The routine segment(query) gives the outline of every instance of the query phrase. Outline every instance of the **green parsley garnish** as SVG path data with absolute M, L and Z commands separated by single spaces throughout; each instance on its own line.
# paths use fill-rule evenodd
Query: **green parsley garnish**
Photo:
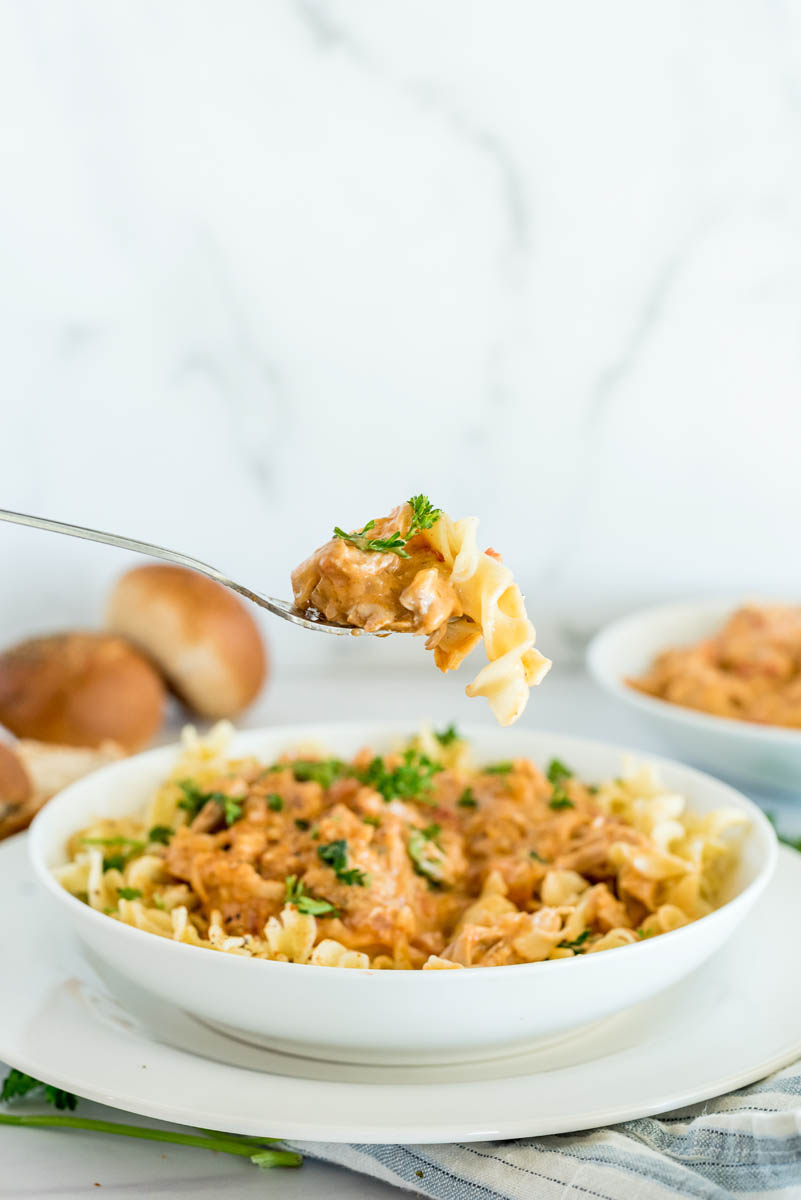
M 457 730 L 455 725 L 451 723 L 441 732 L 434 731 L 434 736 L 441 746 L 446 747 L 457 741 L 463 740 Z
M 514 762 L 506 761 L 488 765 L 482 768 L 483 772 L 490 775 L 503 775 L 508 774 L 514 770 Z
M 577 938 L 571 941 L 563 941 L 558 944 L 559 948 L 569 949 L 577 953 L 585 953 L 584 944 L 591 936 L 591 930 L 585 929 Z
M 347 868 L 347 841 L 343 839 L 338 839 L 318 847 L 317 852 L 319 860 L 332 868 L 338 880 L 349 885 L 366 886 L 369 882 L 369 875 L 357 868 Z
M 554 758 L 550 762 L 546 772 L 547 778 L 552 784 L 556 784 L 563 780 L 573 776 L 573 771 L 558 759 Z
M 148 842 L 160 844 L 168 844 L 170 839 L 175 831 L 170 827 L 165 825 L 156 825 L 149 830 L 148 837 Z
M 145 842 L 118 835 L 104 838 L 81 838 L 82 843 L 86 845 L 94 845 L 120 848 L 120 853 L 104 855 L 103 860 L 103 871 L 115 869 L 122 871 L 132 857 L 144 850 Z
M 44 1098 L 47 1102 L 52 1104 L 59 1110 L 69 1109 L 74 1110 L 77 1104 L 77 1097 L 71 1093 L 40 1081 L 30 1076 L 12 1068 L 3 1083 L 0 1092 L 0 1100 L 7 1102 L 27 1095 L 42 1088 Z
M 310 821 L 303 819 L 295 819 L 294 823 L 297 829 L 301 831 L 308 831 L 310 827 Z
M 363 822 L 376 828 L 380 827 L 380 819 L 377 817 L 368 815 L 363 818 Z
M 189 815 L 189 821 L 193 820 L 199 813 L 208 801 L 214 801 L 222 807 L 231 799 L 222 792 L 205 792 L 191 779 L 180 781 L 178 785 L 183 793 L 183 798 L 178 801 L 178 807 L 186 811 Z
M 429 529 L 439 520 L 441 510 L 433 507 L 427 497 L 420 495 L 410 497 L 408 502 L 412 510 L 412 514 L 408 531 L 404 534 L 397 530 L 385 538 L 371 538 L 367 536 L 376 524 L 375 519 L 368 521 L 361 530 L 349 534 L 339 527 L 334 527 L 334 535 L 354 545 L 362 551 L 393 553 L 402 558 L 411 557 L 405 548 L 408 542 L 421 531 Z
M 434 840 L 433 829 L 439 830 L 439 826 L 429 826 L 425 829 L 414 828 L 410 829 L 407 847 L 409 855 L 416 873 L 428 879 L 433 886 L 440 887 L 443 881 L 444 865 L 444 856 L 441 849 Z
M 765 815 L 776 831 L 777 838 L 782 844 L 801 852 L 801 839 L 791 839 L 781 834 L 778 829 L 776 817 L 774 813 L 765 811 Z
M 270 811 L 277 812 L 282 811 L 284 804 L 282 797 L 276 793 L 272 793 L 267 796 L 267 805 Z
M 141 889 L 129 887 L 123 887 L 118 889 L 118 897 L 127 900 L 133 900 L 141 897 L 142 893 Z
M 549 807 L 556 811 L 575 807 L 574 801 L 569 798 L 560 785 L 555 785 L 549 803 Z
M 242 803 L 234 798 L 226 797 L 223 804 L 225 822 L 228 827 L 240 819 L 242 815 Z
M 317 782 L 324 790 L 328 790 L 336 779 L 349 772 L 347 765 L 339 759 L 332 758 L 327 760 L 297 759 L 285 764 L 279 764 L 279 768 L 285 766 L 290 768 L 297 782 Z
M 18 1113 L 0 1113 L 0 1124 L 41 1128 L 76 1129 L 167 1143 L 190 1146 L 247 1158 L 255 1165 L 264 1168 L 275 1166 L 301 1166 L 303 1157 L 295 1152 L 265 1148 L 279 1139 L 254 1138 L 206 1130 L 202 1136 L 192 1134 L 65 1115 Z M 45 1101 L 62 1110 L 74 1110 L 78 1102 L 77 1097 L 71 1093 L 40 1081 L 13 1068 L 2 1084 L 0 1099 L 7 1103 L 41 1090 Z
M 647 939 L 656 935 L 656 930 L 646 930 L 642 927 L 639 927 L 636 931 L 638 938 L 643 939 Z
M 546 863 L 547 860 L 542 857 L 537 851 L 533 849 L 529 851 L 529 857 L 538 862 L 542 863 Z
M 295 874 L 285 878 L 285 891 L 284 902 L 293 906 L 301 913 L 316 916 L 327 915 L 338 916 L 338 910 L 328 901 L 317 898 L 306 892 L 304 885 Z
M 466 787 L 457 802 L 457 806 L 465 808 L 476 808 L 478 803 L 474 796 L 471 787 Z
M 409 799 L 428 804 L 436 803 L 428 794 L 433 786 L 433 777 L 444 769 L 442 765 L 434 762 L 425 755 L 413 749 L 407 749 L 403 754 L 402 764 L 389 771 L 382 757 L 375 757 L 364 771 L 360 772 L 358 776 L 361 782 L 379 792 L 387 803 L 394 798 Z

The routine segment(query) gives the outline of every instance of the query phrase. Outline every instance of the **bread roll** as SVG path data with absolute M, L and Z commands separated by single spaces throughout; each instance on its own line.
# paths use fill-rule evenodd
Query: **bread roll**
M 136 750 L 148 742 L 162 723 L 166 697 L 164 685 L 156 670 L 144 657 L 120 638 L 96 633 L 69 633 L 30 639 L 0 654 L 0 722 L 17 736 L 65 745 L 97 747 L 106 740 L 116 741 L 127 751 Z
M 119 580 L 111 596 L 108 612 L 108 627 L 142 649 L 161 670 L 178 696 L 197 713 L 210 718 L 231 717 L 245 708 L 259 693 L 267 672 L 266 652 L 258 627 L 242 603 L 228 589 L 202 575 L 183 568 L 166 565 L 148 565 L 132 569 Z
M 0 742 L 0 811 L 5 806 L 15 806 L 23 804 L 31 796 L 33 789 L 32 782 L 21 760 L 9 746 Z
M 54 745 L 31 740 L 23 740 L 16 743 L 12 749 L 0 743 L 0 839 L 26 828 L 42 806 L 51 796 L 92 771 L 123 756 L 123 750 L 115 743 L 107 742 L 97 749 Z M 15 799 L 4 780 L 9 778 L 6 770 L 8 759 L 15 760 L 13 770 L 22 771 L 28 791 L 23 795 L 17 790 Z

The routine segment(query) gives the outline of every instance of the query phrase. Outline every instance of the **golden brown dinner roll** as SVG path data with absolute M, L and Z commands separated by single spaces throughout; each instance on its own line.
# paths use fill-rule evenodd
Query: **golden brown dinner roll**
M 257 696 L 267 672 L 266 652 L 258 627 L 241 602 L 229 590 L 206 577 L 183 568 L 166 565 L 148 565 L 132 569 L 119 580 L 111 596 L 108 613 L 108 627 L 137 645 L 157 664 L 177 694 L 199 714 L 215 718 L 234 716 Z
M 21 760 L 9 746 L 0 742 L 0 813 L 6 807 L 14 807 L 22 805 L 30 798 L 33 790 L 32 782 Z
M 118 743 L 130 752 L 146 744 L 162 723 L 166 696 L 164 685 L 156 670 L 143 656 L 121 639 L 110 635 L 79 632 L 32 638 L 0 654 L 0 722 L 18 736 L 67 745 L 96 747 L 108 739 Z
M 124 756 L 122 748 L 114 742 L 104 742 L 98 749 L 57 745 L 27 739 L 16 742 L 12 749 L 0 743 L 0 839 L 25 829 L 39 810 L 51 796 L 92 771 Z M 5 782 L 4 765 L 7 756 L 16 760 L 26 779 L 27 793 L 21 798 L 21 792 L 12 793 Z

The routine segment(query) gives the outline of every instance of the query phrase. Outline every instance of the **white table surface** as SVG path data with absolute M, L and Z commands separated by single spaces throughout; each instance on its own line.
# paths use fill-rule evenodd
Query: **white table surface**
M 382 1183 L 308 1159 L 301 1170 L 260 1171 L 251 1165 L 199 1150 L 81 1133 L 2 1128 L 0 1132 L 0 1198 L 13 1200 L 23 1197 L 58 1197 L 63 1200 L 96 1195 L 112 1200 L 138 1196 L 184 1200 L 196 1197 L 279 1197 L 283 1200 L 310 1200 L 314 1197 L 386 1200 L 401 1193 Z M 412 730 L 422 717 L 442 726 L 449 721 L 482 723 L 491 720 L 483 702 L 465 700 L 463 673 L 442 679 L 429 670 L 351 676 L 344 672 L 275 678 L 259 705 L 240 724 L 251 726 L 307 720 L 354 719 L 367 715 L 399 720 Z M 568 732 L 668 754 L 671 750 L 644 732 L 626 710 L 601 694 L 580 670 L 554 670 L 543 688 L 536 692 L 522 721 L 528 726 Z M 796 836 L 801 832 L 801 805 L 770 797 L 764 805 L 777 815 L 781 829 Z M 80 1114 L 125 1121 L 121 1113 L 85 1102 L 79 1108 Z

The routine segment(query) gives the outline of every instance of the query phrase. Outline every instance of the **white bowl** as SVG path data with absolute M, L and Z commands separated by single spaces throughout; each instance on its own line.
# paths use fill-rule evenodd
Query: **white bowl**
M 720 601 L 673 603 L 642 610 L 608 625 L 595 636 L 587 651 L 587 667 L 602 688 L 632 708 L 653 733 L 660 737 L 671 752 L 715 771 L 725 777 L 759 787 L 798 791 L 801 784 L 801 731 L 777 726 L 763 725 L 702 713 L 641 693 L 625 683 L 626 678 L 643 674 L 658 653 L 671 647 L 691 644 L 717 631 L 740 603 Z
M 178 748 L 168 746 L 113 764 L 68 787 L 42 810 L 31 828 L 30 851 L 36 876 L 64 920 L 73 926 L 112 987 L 123 993 L 127 978 L 164 1000 L 237 1037 L 292 1053 L 343 1061 L 392 1064 L 464 1061 L 511 1053 L 528 1043 L 566 1033 L 634 1004 L 671 985 L 703 962 L 731 936 L 768 882 L 776 861 L 776 838 L 760 809 L 725 784 L 675 763 L 656 760 L 667 786 L 685 794 L 698 812 L 731 805 L 748 813 L 750 828 L 728 902 L 712 914 L 673 932 L 627 947 L 570 959 L 492 968 L 404 972 L 346 969 L 255 960 L 173 942 L 112 920 L 71 896 L 55 881 L 51 870 L 64 862 L 67 838 L 98 816 L 115 818 L 136 813 L 171 767 Z M 567 762 L 583 779 L 598 780 L 619 775 L 624 750 L 568 736 L 477 728 L 467 731 L 479 762 L 526 755 L 541 764 L 555 756 Z M 271 761 L 282 751 L 311 740 L 346 758 L 365 745 L 384 752 L 410 731 L 366 721 L 362 724 L 301 726 L 238 733 L 232 747 L 236 754 L 257 754 Z

